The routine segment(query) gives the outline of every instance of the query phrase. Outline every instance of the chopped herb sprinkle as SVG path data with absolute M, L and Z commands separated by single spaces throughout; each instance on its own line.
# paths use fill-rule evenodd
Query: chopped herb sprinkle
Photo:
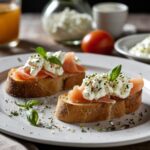
M 20 114 L 16 111 L 11 111 L 10 115 L 17 116 Z

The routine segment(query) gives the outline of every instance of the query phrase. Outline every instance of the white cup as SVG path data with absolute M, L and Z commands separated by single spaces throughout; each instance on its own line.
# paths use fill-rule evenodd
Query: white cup
M 108 31 L 112 36 L 117 37 L 122 33 L 123 29 L 123 27 L 127 19 L 128 13 L 128 6 L 124 4 L 120 3 L 106 2 L 108 3 L 101 3 L 94 5 L 93 10 L 93 18 L 95 23 L 95 27 L 98 29 L 102 29 Z

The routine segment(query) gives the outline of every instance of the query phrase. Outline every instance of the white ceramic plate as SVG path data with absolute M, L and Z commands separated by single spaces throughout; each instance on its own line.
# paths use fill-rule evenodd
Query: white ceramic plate
M 143 92 L 143 102 L 139 110 L 132 114 L 124 116 L 124 117 L 110 121 L 105 121 L 96 123 L 86 124 L 67 124 L 57 120 L 53 115 L 56 103 L 57 97 L 56 95 L 51 97 L 41 98 L 45 104 L 36 108 L 38 110 L 41 122 L 43 122 L 43 126 L 46 128 L 31 126 L 26 119 L 26 114 L 24 110 L 21 111 L 14 103 L 16 101 L 25 101 L 22 99 L 17 99 L 10 96 L 6 93 L 4 88 L 8 69 L 23 64 L 29 55 L 18 55 L 4 58 L 0 59 L 0 65 L 1 63 L 0 72 L 0 131 L 13 136 L 23 139 L 36 142 L 47 144 L 66 146 L 83 147 L 107 147 L 125 145 L 142 142 L 150 140 L 150 99 L 149 101 L 150 93 L 150 78 L 149 74 L 150 70 L 150 66 L 137 62 L 130 60 L 113 57 L 104 56 L 91 54 L 81 54 L 77 54 L 83 63 L 88 69 L 87 73 L 107 71 L 113 67 L 119 64 L 123 64 L 123 71 L 131 76 L 135 76 L 139 74 L 143 75 L 145 82 L 145 86 Z M 16 117 L 9 117 L 11 111 L 18 111 L 20 115 Z M 44 109 L 46 104 L 49 108 Z
M 150 32 L 149 34 L 138 34 L 127 36 L 116 41 L 115 44 L 115 50 L 119 53 L 123 55 L 132 59 L 138 60 L 143 62 L 150 63 L 150 58 L 142 57 L 134 55 L 129 52 L 130 49 L 138 43 L 140 42 L 147 37 L 150 36 Z

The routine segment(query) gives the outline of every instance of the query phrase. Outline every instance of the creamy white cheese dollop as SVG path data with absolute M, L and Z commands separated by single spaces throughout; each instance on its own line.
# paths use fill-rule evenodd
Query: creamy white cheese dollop
M 34 54 L 30 56 L 24 66 L 24 68 L 26 68 L 30 69 L 30 75 L 35 76 L 36 76 L 43 67 L 44 63 L 44 59 L 38 54 Z
M 50 64 L 49 61 L 45 61 L 44 64 L 44 69 L 49 72 L 53 73 L 53 74 L 61 76 L 59 75 L 62 75 L 64 73 L 63 69 L 60 65 L 54 64 Z
M 51 63 L 43 58 L 38 54 L 34 54 L 30 56 L 25 64 L 24 68 L 29 68 L 30 70 L 30 75 L 33 76 L 37 76 L 37 74 L 41 71 L 39 70 L 45 69 L 47 71 L 56 75 L 63 75 L 64 71 L 62 67 L 62 66 L 55 64 Z M 65 53 L 61 51 L 60 51 L 53 53 L 49 52 L 48 51 L 46 55 L 49 57 L 54 56 L 58 58 L 61 62 L 63 65 Z
M 150 58 L 150 36 L 144 39 L 144 40 L 137 44 L 133 47 L 131 48 L 129 52 L 134 55 L 142 57 Z
M 123 99 L 128 97 L 130 93 L 130 91 L 133 86 L 133 84 L 129 82 L 129 78 L 121 73 L 115 81 L 109 81 L 108 77 L 108 73 L 98 74 L 96 73 L 88 76 L 84 79 L 82 84 L 84 87 L 83 93 L 82 93 L 84 98 L 88 100 L 97 100 L 107 95 L 117 96 L 118 97 L 123 98 Z
M 62 11 L 58 13 L 54 13 L 49 16 L 44 17 L 43 20 L 43 24 L 45 31 L 46 31 L 52 36 L 54 40 L 58 41 L 73 40 L 77 40 L 82 39 L 84 35 L 88 33 L 88 32 L 92 30 L 92 18 L 89 14 L 85 14 L 77 12 L 77 11 L 67 8 Z

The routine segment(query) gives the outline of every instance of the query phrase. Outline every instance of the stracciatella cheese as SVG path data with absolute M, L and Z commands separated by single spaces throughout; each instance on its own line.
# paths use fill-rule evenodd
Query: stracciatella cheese
M 62 66 L 55 64 L 51 63 L 43 58 L 38 54 L 34 54 L 30 56 L 27 61 L 24 67 L 25 68 L 31 69 L 30 70 L 30 75 L 33 76 L 37 76 L 38 73 L 43 69 L 44 69 L 49 72 L 54 74 L 55 75 L 59 75 L 59 76 L 63 75 L 64 71 L 62 67 Z M 61 62 L 63 65 L 64 60 L 65 52 L 59 51 L 54 53 L 48 52 L 45 54 L 49 57 L 54 56 L 58 58 Z
M 133 47 L 131 48 L 129 52 L 134 55 L 141 57 L 143 57 L 150 58 L 150 36 L 146 38 L 142 41 L 138 43 Z
M 129 78 L 123 74 L 121 72 L 120 74 L 117 78 L 116 80 L 112 81 L 111 82 L 108 78 L 108 73 L 98 74 L 97 73 L 90 75 L 86 76 L 86 77 L 83 81 L 82 85 L 84 86 L 84 89 L 82 93 L 84 98 L 88 100 L 98 100 L 103 97 L 109 95 L 116 96 L 123 99 L 128 97 L 130 93 L 131 89 L 133 86 L 133 84 L 129 82 Z
M 69 10 L 71 9 L 67 8 L 63 11 L 58 13 L 54 13 L 49 16 L 45 17 L 43 20 L 44 29 L 52 36 L 54 40 L 58 41 L 77 40 L 82 39 L 84 35 L 88 33 L 88 32 L 92 30 L 92 19 L 90 15 L 86 14 L 80 13 L 74 10 Z

